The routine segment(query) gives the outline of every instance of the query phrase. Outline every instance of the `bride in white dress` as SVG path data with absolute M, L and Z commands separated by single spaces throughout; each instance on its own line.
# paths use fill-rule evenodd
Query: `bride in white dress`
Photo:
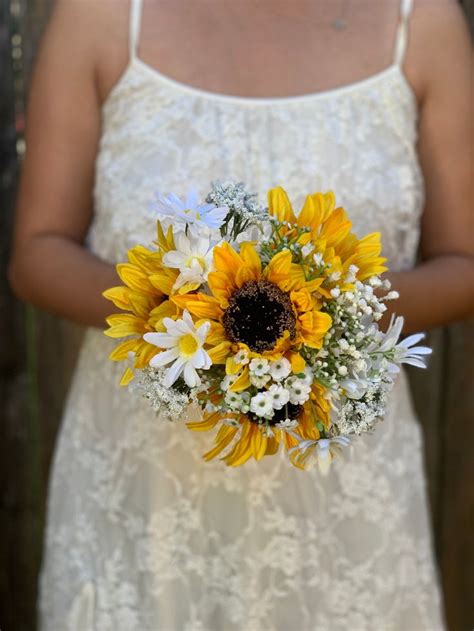
M 214 178 L 241 180 L 260 194 L 281 183 L 298 202 L 306 192 L 332 189 L 348 211 L 358 234 L 380 230 L 408 329 L 426 328 L 464 316 L 471 307 L 465 288 L 473 269 L 468 232 L 468 173 L 457 153 L 468 150 L 469 39 L 455 2 L 423 3 L 412 12 L 412 2 L 348 5 L 299 2 L 247 3 L 248 16 L 236 3 L 168 3 L 130 2 L 129 57 L 118 76 L 114 69 L 123 57 L 121 31 L 123 2 L 115 4 L 59 2 L 40 54 L 31 99 L 27 158 L 21 186 L 11 281 L 22 298 L 89 325 L 65 410 L 51 474 L 45 552 L 41 579 L 40 616 L 42 631 L 313 631 L 361 630 L 433 631 L 444 626 L 428 516 L 420 429 L 413 411 L 405 375 L 399 377 L 386 417 L 373 435 L 361 437 L 324 477 L 316 470 L 302 473 L 276 457 L 233 469 L 218 461 L 204 463 L 200 457 L 211 439 L 159 420 L 146 404 L 117 385 L 122 368 L 106 359 L 114 343 L 103 335 L 103 320 L 109 309 L 99 292 L 117 283 L 112 263 L 123 260 L 129 246 L 149 242 L 155 220 L 148 208 L 155 190 L 181 192 L 195 184 L 204 194 Z M 392 61 L 378 72 L 366 44 L 370 37 L 392 49 Z M 170 71 L 163 73 L 142 59 L 148 45 L 159 65 L 168 59 Z M 355 41 L 366 58 L 354 82 Z M 414 268 L 421 228 L 425 263 Z M 95 82 L 78 79 L 94 59 Z M 312 33 L 322 39 L 326 50 L 302 42 Z M 225 15 L 237 31 L 246 24 L 238 39 L 226 25 Z M 340 61 L 332 67 L 327 61 L 336 51 Z M 94 45 L 83 45 L 86 31 Z

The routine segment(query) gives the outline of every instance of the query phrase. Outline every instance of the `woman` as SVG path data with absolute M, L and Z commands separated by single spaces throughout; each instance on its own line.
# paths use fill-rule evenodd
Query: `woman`
M 52 472 L 45 557 L 41 585 L 41 618 L 44 631 L 125 630 L 233 630 L 441 629 L 442 616 L 428 524 L 420 431 L 413 413 L 404 374 L 397 383 L 386 420 L 327 475 L 294 470 L 277 457 L 235 469 L 200 460 L 205 445 L 182 425 L 172 430 L 117 385 L 120 371 L 106 359 L 112 344 L 101 332 L 111 307 L 100 297 L 103 290 L 118 283 L 113 266 L 132 245 L 150 240 L 149 203 L 155 190 L 183 192 L 193 183 L 203 192 L 215 178 L 241 180 L 260 193 L 280 182 L 298 202 L 307 191 L 332 189 L 348 211 L 359 234 L 380 229 L 394 287 L 402 294 L 395 309 L 405 316 L 407 332 L 447 323 L 473 312 L 474 267 L 470 225 L 469 164 L 470 40 L 455 0 L 422 0 L 380 3 L 365 0 L 324 3 L 307 0 L 260 2 L 131 1 L 97 3 L 59 0 L 41 48 L 30 98 L 26 160 L 21 183 L 11 279 L 19 297 L 89 326 L 67 404 Z M 420 236 L 423 262 L 414 266 Z

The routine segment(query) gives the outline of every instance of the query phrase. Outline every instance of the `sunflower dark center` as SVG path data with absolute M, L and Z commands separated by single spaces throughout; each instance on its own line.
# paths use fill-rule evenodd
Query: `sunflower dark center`
M 290 418 L 291 420 L 296 419 L 300 416 L 303 410 L 303 405 L 288 403 L 282 408 L 278 410 L 274 410 L 274 416 L 269 420 L 263 419 L 251 412 L 248 412 L 246 415 L 249 420 L 254 423 L 259 424 L 263 423 L 267 423 L 271 426 L 273 426 L 277 423 L 286 419 Z
M 247 282 L 231 296 L 228 307 L 223 316 L 223 324 L 229 341 L 245 343 L 252 351 L 260 353 L 274 348 L 275 344 L 285 331 L 289 332 L 291 339 L 296 335 L 296 318 L 289 295 L 274 284 L 265 280 Z

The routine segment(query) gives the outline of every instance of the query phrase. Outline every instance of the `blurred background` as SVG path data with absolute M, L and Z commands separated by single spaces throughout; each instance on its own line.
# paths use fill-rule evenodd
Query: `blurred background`
M 5 277 L 17 179 L 25 147 L 23 136 L 25 100 L 36 48 L 53 0 L 0 0 L 0 385 L 1 438 L 0 445 L 0 631 L 34 631 L 37 579 L 41 558 L 48 473 L 64 401 L 83 332 L 79 328 L 19 303 L 12 295 Z M 410 373 L 415 403 L 425 433 L 425 457 L 437 557 L 444 591 L 449 631 L 472 631 L 474 625 L 474 324 L 467 322 L 430 333 L 429 343 L 435 350 L 429 370 Z M 474 28 L 474 0 L 462 0 L 462 4 L 473 32 Z

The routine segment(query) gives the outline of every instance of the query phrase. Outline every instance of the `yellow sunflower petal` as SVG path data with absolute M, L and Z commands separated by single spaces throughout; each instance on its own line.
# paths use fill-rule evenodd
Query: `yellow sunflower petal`
M 210 322 L 211 326 L 210 330 L 206 338 L 206 344 L 213 346 L 217 346 L 223 342 L 227 341 L 224 328 L 219 322 L 213 320 L 209 321 L 210 320 L 204 318 L 196 321 L 196 327 L 198 327 L 206 321 Z
M 230 387 L 229 390 L 233 392 L 239 392 L 246 389 L 250 386 L 250 379 L 248 367 L 245 367 L 240 376 L 236 380 Z
M 344 209 L 340 207 L 334 210 L 323 224 L 319 235 L 327 240 L 328 245 L 334 246 L 341 242 L 350 232 L 352 225 Z
M 335 202 L 334 194 L 331 192 L 325 193 L 327 194 L 317 193 L 306 196 L 305 202 L 297 220 L 299 225 L 309 227 L 314 231 L 317 231 L 320 225 L 327 219 L 334 208 Z
M 211 292 L 222 308 L 226 308 L 228 305 L 228 300 L 233 291 L 237 288 L 235 281 L 235 275 L 230 282 L 227 274 L 220 272 L 211 272 L 208 276 L 208 285 Z
M 120 386 L 126 386 L 133 380 L 135 376 L 133 372 L 130 368 L 126 368 L 119 383 Z
M 253 245 L 249 243 L 242 243 L 240 250 L 240 256 L 244 263 L 246 267 L 250 268 L 251 272 L 253 275 L 253 279 L 258 280 L 261 274 L 261 262 L 260 258 Z
M 331 326 L 332 320 L 329 314 L 318 311 L 310 311 L 299 316 L 298 321 L 300 326 L 299 333 L 305 344 L 313 348 L 317 349 L 321 347 L 323 338 Z
M 228 277 L 229 282 L 232 284 L 236 271 L 242 264 L 242 260 L 236 250 L 228 243 L 224 242 L 222 245 L 214 247 L 213 251 L 214 265 L 216 271 L 225 273 Z
M 117 272 L 119 276 L 126 286 L 135 291 L 155 295 L 157 292 L 156 288 L 152 285 L 147 273 L 142 270 L 137 266 L 129 263 L 121 263 L 116 266 Z
M 238 288 L 242 287 L 246 282 L 259 279 L 255 277 L 254 271 L 249 267 L 245 266 L 241 266 L 238 270 L 236 275 L 235 282 Z
M 143 341 L 136 353 L 136 359 L 135 357 L 134 367 L 138 369 L 142 369 L 148 366 L 151 359 L 157 354 L 158 350 L 155 346 Z
M 186 309 L 191 313 L 199 318 L 202 318 L 218 320 L 222 314 L 222 310 L 217 299 L 211 296 L 208 296 L 204 294 L 188 294 L 180 296 L 176 295 L 171 297 L 171 300 L 181 308 Z
M 166 236 L 161 223 L 158 219 L 157 221 L 157 243 L 162 251 L 166 252 L 176 249 L 173 233 L 172 226 L 169 226 Z
M 214 428 L 220 419 L 220 415 L 216 412 L 207 416 L 201 421 L 197 421 L 187 422 L 186 425 L 190 430 L 195 431 L 208 431 Z
M 130 311 L 131 307 L 129 299 L 129 288 L 124 286 L 117 286 L 106 290 L 102 294 L 105 298 L 111 301 L 114 305 L 123 310 Z
M 267 445 L 267 438 L 259 428 L 256 427 L 257 431 L 253 431 L 251 441 L 252 454 L 255 460 L 261 460 L 265 454 Z
M 243 432 L 241 437 L 232 451 L 224 460 L 229 466 L 239 466 L 247 461 L 251 457 L 252 453 L 251 444 L 253 430 L 260 431 L 249 420 L 243 427 Z
M 265 455 L 273 455 L 277 453 L 279 449 L 280 445 L 279 441 L 274 437 L 268 437 L 267 440 L 266 450 Z
M 148 330 L 145 326 L 145 324 L 143 320 L 131 314 L 114 314 L 106 318 L 106 321 L 110 328 L 104 331 L 104 334 L 110 337 L 117 338 L 125 337 L 139 333 L 142 334 Z
M 150 311 L 148 319 L 148 323 L 152 329 L 163 331 L 163 327 L 159 326 L 164 317 L 168 317 L 172 318 L 178 315 L 179 308 L 173 301 L 169 300 L 165 300 L 159 305 Z
M 226 374 L 229 375 L 233 375 L 238 373 L 241 369 L 241 365 L 236 363 L 233 358 L 234 357 L 228 357 L 226 361 Z
M 113 361 L 122 361 L 128 358 L 128 352 L 135 352 L 141 343 L 141 339 L 130 339 L 132 340 L 127 340 L 119 344 L 109 355 L 109 359 Z
M 167 268 L 163 268 L 160 272 L 150 275 L 149 278 L 150 285 L 155 289 L 169 296 L 173 293 L 173 287 L 179 274 L 178 270 Z
M 289 276 L 292 263 L 292 253 L 288 250 L 283 250 L 273 257 L 264 271 L 264 275 L 267 280 L 281 287 L 281 289 L 286 290 L 286 285 L 289 280 Z
M 292 371 L 294 374 L 298 374 L 304 371 L 306 364 L 305 360 L 300 354 L 296 352 L 288 353 L 289 357 L 288 358 L 291 364 Z
M 228 446 L 232 441 L 239 428 L 230 426 L 222 425 L 220 429 L 216 438 L 216 444 L 214 448 L 204 454 L 203 457 L 204 460 L 208 461 L 214 458 L 222 452 L 224 448 Z
M 280 221 L 285 222 L 296 223 L 296 218 L 289 198 L 286 192 L 282 187 L 279 186 L 272 189 L 268 192 L 268 205 L 270 214 Z
M 223 341 L 218 345 L 214 347 L 206 350 L 213 364 L 224 364 L 229 354 L 231 343 L 227 341 Z

